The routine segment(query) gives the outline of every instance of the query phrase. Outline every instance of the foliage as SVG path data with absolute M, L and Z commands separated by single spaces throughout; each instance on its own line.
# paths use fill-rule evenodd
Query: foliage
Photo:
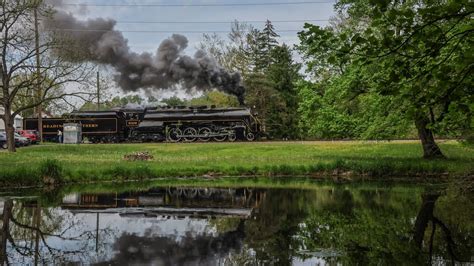
M 237 22 L 233 23 L 228 41 L 222 39 L 216 35 L 204 35 L 200 48 L 215 56 L 220 64 L 227 68 L 241 73 L 246 90 L 245 98 L 247 106 L 257 112 L 269 137 L 275 139 L 295 139 L 299 137 L 297 126 L 298 122 L 297 109 L 297 96 L 295 88 L 295 82 L 301 78 L 299 72 L 301 66 L 293 61 L 291 48 L 284 44 L 279 44 L 277 39 L 279 36 L 275 31 L 273 24 L 267 20 L 262 30 Z
M 171 96 L 173 97 L 165 98 L 160 101 L 168 106 L 174 107 L 179 106 L 185 106 L 187 104 L 186 101 L 176 96 Z
M 196 106 L 201 105 L 211 106 L 212 105 L 219 107 L 235 107 L 239 106 L 239 103 L 236 97 L 231 95 L 226 94 L 218 91 L 210 91 L 205 93 L 201 96 L 196 98 L 193 98 L 188 101 L 188 105 Z
M 433 132 L 447 136 L 458 136 L 470 126 L 472 118 L 472 80 L 473 60 L 471 50 L 473 43 L 472 4 L 467 1 L 449 1 L 445 2 L 429 1 L 384 1 L 380 2 L 347 0 L 339 2 L 336 10 L 346 18 L 335 28 L 323 28 L 309 24 L 305 24 L 305 30 L 299 34 L 301 42 L 300 48 L 308 62 L 308 69 L 320 82 L 323 75 L 329 75 L 330 81 L 347 93 L 346 99 L 353 99 L 362 94 L 373 94 L 388 98 L 395 103 L 390 110 L 399 116 L 415 122 L 419 137 L 423 140 L 424 156 L 428 158 L 442 155 L 433 138 Z
M 244 77 L 252 71 L 250 60 L 246 51 L 250 49 L 248 41 L 248 33 L 254 31 L 253 26 L 245 23 L 241 23 L 235 20 L 231 25 L 231 29 L 227 39 L 225 40 L 216 34 L 203 34 L 202 40 L 199 45 L 200 49 L 206 52 L 214 57 L 220 65 L 229 70 L 240 73 Z
M 169 98 L 162 99 L 160 102 L 169 106 L 175 107 L 178 106 L 206 106 L 227 107 L 236 107 L 240 105 L 236 97 L 216 90 L 208 91 L 197 97 L 189 99 L 182 99 L 176 96 L 173 96 Z
M 416 265 L 425 260 L 410 241 L 412 228 L 411 220 L 415 213 L 415 209 L 405 207 L 418 205 L 414 197 L 403 198 L 403 203 L 394 202 L 393 198 L 383 198 L 384 194 L 380 195 L 366 191 L 367 195 L 362 194 L 359 202 L 355 203 L 354 194 L 346 196 L 352 200 L 352 205 L 345 207 L 317 210 L 304 221 L 304 225 L 299 233 L 303 243 L 309 250 L 324 250 L 329 254 L 334 253 L 339 255 L 333 258 L 333 262 L 348 264 L 378 265 L 388 261 L 397 264 L 404 264 L 409 261 Z
M 298 120 L 297 106 L 298 102 L 297 92 L 295 86 L 296 82 L 302 78 L 299 73 L 301 66 L 293 61 L 292 52 L 286 44 L 282 44 L 281 46 L 270 46 L 273 48 L 269 53 L 271 62 L 266 71 L 266 75 L 273 83 L 273 87 L 281 99 L 280 102 L 276 101 L 274 102 L 275 104 L 271 110 L 271 115 L 268 122 L 277 125 L 271 133 L 276 138 L 297 139 L 300 135 L 297 128 Z
M 305 81 L 298 82 L 298 94 L 300 99 L 298 110 L 300 116 L 299 125 L 305 137 L 323 139 L 393 139 L 400 138 L 415 137 L 415 135 L 412 123 L 395 111 L 396 107 L 392 107 L 397 103 L 390 97 L 383 97 L 375 93 L 358 95 L 350 101 L 346 101 L 347 94 L 339 85 L 339 79 L 328 80 L 318 83 L 313 83 Z
M 54 159 L 46 159 L 46 160 L 40 163 L 39 166 L 39 173 L 42 178 L 43 178 L 43 182 L 51 183 L 60 183 L 63 176 L 63 170 L 62 166 L 58 160 Z

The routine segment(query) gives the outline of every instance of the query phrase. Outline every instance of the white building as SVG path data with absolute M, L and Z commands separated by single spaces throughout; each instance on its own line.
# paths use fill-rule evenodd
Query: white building
M 18 115 L 15 117 L 14 126 L 16 130 L 20 130 L 23 129 L 23 118 L 19 115 Z M 5 129 L 5 125 L 3 119 L 0 119 L 0 131 L 4 131 Z M 2 107 L 0 107 L 0 115 L 3 115 L 4 113 L 4 108 Z

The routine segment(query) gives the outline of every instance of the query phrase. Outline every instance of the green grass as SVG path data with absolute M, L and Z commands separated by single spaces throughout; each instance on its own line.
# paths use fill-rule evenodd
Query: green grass
M 382 179 L 392 176 L 402 176 L 406 177 L 417 176 L 440 176 L 447 173 L 451 175 L 466 175 L 474 173 L 474 148 L 451 141 L 439 143 L 448 160 L 425 160 L 421 158 L 422 154 L 421 145 L 415 141 L 392 142 L 374 142 L 350 141 L 348 142 L 270 142 L 248 143 L 187 143 L 130 144 L 70 145 L 45 144 L 17 149 L 17 153 L 0 152 L 0 184 L 15 185 L 40 185 L 45 162 L 57 162 L 62 170 L 62 182 L 119 181 L 165 177 L 264 176 L 270 177 L 277 176 L 339 176 L 345 178 L 359 178 Z M 123 161 L 123 155 L 138 151 L 147 151 L 155 157 L 152 161 L 138 162 Z

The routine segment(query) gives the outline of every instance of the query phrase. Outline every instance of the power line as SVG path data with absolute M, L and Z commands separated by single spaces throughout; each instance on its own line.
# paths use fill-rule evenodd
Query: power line
M 232 3 L 210 4 L 105 4 L 83 3 L 64 3 L 61 5 L 72 6 L 78 6 L 101 7 L 215 7 L 238 6 L 262 6 L 295 5 L 318 4 L 322 4 L 335 3 L 335 1 L 301 1 L 297 2 L 275 2 L 253 3 Z
M 122 24 L 218 24 L 233 23 L 236 21 L 240 23 L 264 23 L 268 20 L 251 20 L 243 21 L 236 20 L 232 21 L 116 21 L 117 23 Z M 330 20 L 328 19 L 311 19 L 307 20 L 269 20 L 273 23 L 289 23 L 310 22 L 325 22 Z
M 189 31 L 169 30 L 111 30 L 89 29 L 79 29 L 58 28 L 54 29 L 44 29 L 47 31 L 54 31 L 75 32 L 105 32 L 114 31 L 132 33 L 134 32 L 139 33 L 228 33 L 231 31 L 225 30 L 227 31 L 219 30 L 214 31 L 204 30 Z M 287 29 L 289 30 L 275 30 L 278 32 L 298 32 L 302 30 L 303 29 L 297 30 Z

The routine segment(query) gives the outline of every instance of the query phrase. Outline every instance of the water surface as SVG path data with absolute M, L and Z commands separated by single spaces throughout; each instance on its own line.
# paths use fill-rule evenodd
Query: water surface
M 60 264 L 64 263 L 106 265 L 258 265 L 297 265 L 376 264 L 405 265 L 467 263 L 473 260 L 473 202 L 471 196 L 454 194 L 448 189 L 430 189 L 418 186 L 401 186 L 316 184 L 291 189 L 258 187 L 175 187 L 171 186 L 130 189 L 71 188 L 49 191 L 38 191 L 20 195 L 11 192 L 0 194 L 1 232 L 0 257 L 4 264 Z

